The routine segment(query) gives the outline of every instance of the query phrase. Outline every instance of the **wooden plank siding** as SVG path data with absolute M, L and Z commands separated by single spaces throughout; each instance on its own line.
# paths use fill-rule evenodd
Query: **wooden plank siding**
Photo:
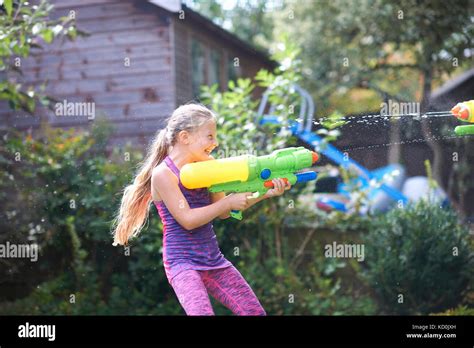
M 137 0 L 117 1 L 105 0 L 83 1 L 55 0 L 55 9 L 53 17 L 63 16 L 75 11 L 77 27 L 91 35 L 61 45 L 56 43 L 36 52 L 21 63 L 24 76 L 21 80 L 24 84 L 38 86 L 47 80 L 46 94 L 52 95 L 60 101 L 75 102 L 95 102 L 96 119 L 104 116 L 113 123 L 115 129 L 111 143 L 114 146 L 122 146 L 128 141 L 141 147 L 145 147 L 150 138 L 162 125 L 164 120 L 175 107 L 175 103 L 169 13 L 151 4 Z M 43 118 L 54 127 L 88 127 L 93 122 L 85 117 L 56 117 L 52 111 L 41 108 L 32 116 L 26 116 L 24 112 L 12 112 L 4 105 L 0 105 L 1 128 L 33 129 L 33 134 Z M 130 62 L 129 66 L 124 65 L 126 59 Z

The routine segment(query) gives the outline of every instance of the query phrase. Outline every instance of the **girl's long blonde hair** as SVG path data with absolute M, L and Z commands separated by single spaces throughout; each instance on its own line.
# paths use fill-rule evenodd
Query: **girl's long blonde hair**
M 215 116 L 211 110 L 200 104 L 188 104 L 180 106 L 176 109 L 168 120 L 165 128 L 157 132 L 148 150 L 147 155 L 144 160 L 140 165 L 136 176 L 132 184 L 125 187 L 119 210 L 113 224 L 114 246 L 128 244 L 129 239 L 136 236 L 141 230 L 146 223 L 149 213 L 150 203 L 152 199 L 151 190 L 151 181 L 153 169 L 167 156 L 169 148 L 173 146 L 176 142 L 178 134 L 182 131 L 192 132 L 209 120 L 215 120 Z

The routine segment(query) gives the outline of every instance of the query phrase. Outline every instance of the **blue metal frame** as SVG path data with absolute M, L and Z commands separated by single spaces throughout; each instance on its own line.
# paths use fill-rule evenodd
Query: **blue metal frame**
M 364 183 L 368 185 L 370 180 L 379 180 L 379 178 L 366 168 L 340 151 L 334 146 L 330 144 L 325 144 L 322 138 L 311 131 L 313 121 L 314 105 L 313 101 L 309 93 L 300 87 L 296 85 L 294 87 L 301 96 L 301 105 L 299 117 L 300 122 L 291 121 L 289 126 L 293 134 L 300 139 L 314 148 L 317 152 L 321 153 L 342 167 L 346 169 L 352 168 L 356 170 L 360 173 L 359 179 Z M 275 107 L 270 106 L 270 115 L 264 115 L 265 110 L 270 90 L 267 90 L 264 94 L 258 110 L 259 122 L 261 124 L 271 123 L 272 124 L 281 124 L 277 117 L 271 115 Z M 392 199 L 398 202 L 407 203 L 408 199 L 399 191 L 381 182 L 379 189 L 383 191 Z

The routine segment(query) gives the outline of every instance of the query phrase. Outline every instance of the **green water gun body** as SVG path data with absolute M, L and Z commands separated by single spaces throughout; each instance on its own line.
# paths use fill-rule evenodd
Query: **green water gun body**
M 232 193 L 253 192 L 251 198 L 256 198 L 264 194 L 274 186 L 271 179 L 280 178 L 292 185 L 301 182 L 305 182 L 316 179 L 317 175 L 314 171 L 299 173 L 297 172 L 312 166 L 319 158 L 318 154 L 303 147 L 292 147 L 274 151 L 271 155 L 259 156 L 247 155 L 187 164 L 180 170 L 180 177 L 182 185 L 189 189 L 205 188 L 214 193 L 221 192 Z M 241 220 L 243 214 L 239 211 L 231 211 L 230 215 L 234 218 Z

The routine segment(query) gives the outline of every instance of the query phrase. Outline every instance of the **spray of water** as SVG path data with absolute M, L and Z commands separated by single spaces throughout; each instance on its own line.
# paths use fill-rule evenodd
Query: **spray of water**
M 420 143 L 430 141 L 437 141 L 451 139 L 459 139 L 459 136 L 454 135 L 456 136 L 443 136 L 423 138 L 414 139 L 405 141 L 386 143 L 370 145 L 366 146 L 347 148 L 340 150 L 344 152 L 360 150 L 371 150 L 376 148 L 387 147 L 395 145 L 402 145 L 414 143 Z M 474 139 L 474 135 L 467 135 L 462 138 L 471 137 L 473 137 Z
M 430 123 L 434 118 L 445 117 L 453 117 L 451 111 L 435 111 L 431 112 L 427 112 L 422 114 L 418 113 L 408 113 L 392 115 L 373 114 L 354 116 L 328 117 L 322 117 L 312 122 L 315 125 L 319 125 L 324 124 L 325 121 L 343 122 L 347 124 L 352 122 L 365 124 L 369 125 L 387 121 L 391 119 L 398 120 L 404 118 L 411 118 L 415 120 L 429 119 Z M 451 139 L 459 139 L 459 137 L 454 135 L 448 135 L 446 136 L 437 136 L 425 138 L 414 139 L 405 141 L 384 143 L 365 146 L 341 149 L 343 152 L 361 150 L 369 150 L 382 147 L 387 147 L 395 145 L 401 145 L 431 141 L 437 141 Z M 474 135 L 470 136 L 474 138 Z
M 423 119 L 437 117 L 454 117 L 450 111 L 437 111 L 435 112 L 429 112 L 421 114 L 419 113 L 409 113 L 392 115 L 374 114 L 363 115 L 355 116 L 327 117 L 321 117 L 313 121 L 313 125 L 319 125 L 327 121 L 342 121 L 346 123 L 346 124 L 351 122 L 360 123 L 364 123 L 368 124 L 391 119 L 411 118 L 416 119 Z

